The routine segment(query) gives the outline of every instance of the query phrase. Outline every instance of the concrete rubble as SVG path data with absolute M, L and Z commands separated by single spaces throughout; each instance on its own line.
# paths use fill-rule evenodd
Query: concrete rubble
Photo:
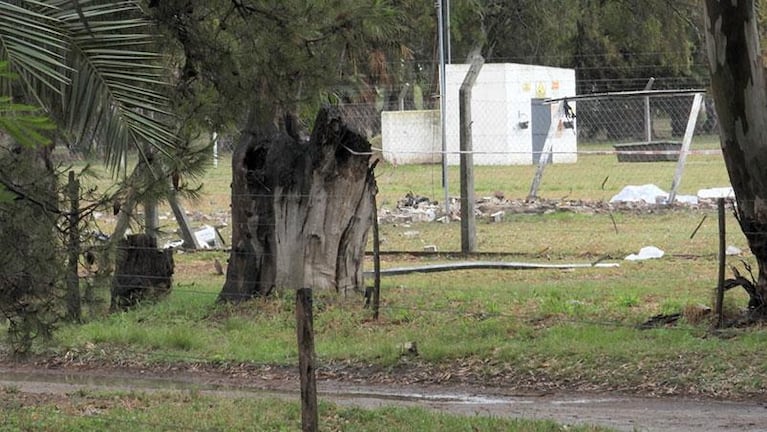
M 559 199 L 538 199 L 534 200 L 518 199 L 506 199 L 502 193 L 497 192 L 492 196 L 482 197 L 476 200 L 474 214 L 480 220 L 492 223 L 502 222 L 506 216 L 522 214 L 536 215 L 566 212 L 581 214 L 629 213 L 642 214 L 660 213 L 677 209 L 716 209 L 716 198 L 699 197 L 695 202 L 676 202 L 671 205 L 641 200 L 635 201 L 614 201 Z M 444 204 L 424 196 L 417 195 L 410 192 L 404 198 L 399 200 L 394 208 L 380 207 L 378 212 L 379 224 L 400 224 L 442 222 L 446 220 L 445 208 Z M 460 221 L 460 200 L 456 197 L 451 197 L 449 217 L 451 221 Z

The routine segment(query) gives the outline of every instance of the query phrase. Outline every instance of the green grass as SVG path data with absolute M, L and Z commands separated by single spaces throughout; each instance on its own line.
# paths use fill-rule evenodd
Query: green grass
M 361 298 L 340 299 L 319 295 L 315 300 L 316 350 L 320 364 L 349 362 L 394 367 L 403 362 L 402 344 L 417 341 L 419 361 L 438 369 L 459 362 L 477 363 L 479 377 L 493 383 L 494 377 L 534 374 L 544 381 L 595 385 L 604 389 L 640 389 L 651 386 L 712 395 L 731 394 L 742 397 L 763 392 L 758 383 L 764 364 L 761 353 L 767 337 L 760 329 L 737 330 L 724 340 L 708 334 L 711 319 L 682 323 L 670 329 L 638 330 L 634 326 L 659 313 L 680 312 L 686 305 L 711 304 L 717 271 L 713 258 L 667 258 L 606 269 L 498 271 L 482 270 L 400 276 L 383 279 L 381 319 L 373 321 Z M 167 300 L 82 325 L 66 326 L 57 332 L 57 342 L 51 349 L 81 358 L 117 361 L 127 358 L 144 363 L 211 363 L 296 364 L 297 358 L 292 295 L 287 294 L 231 306 L 213 303 L 223 280 L 219 277 L 190 275 L 178 274 L 176 288 Z M 197 254 L 178 256 L 180 267 L 187 268 L 207 263 Z M 746 299 L 741 292 L 728 293 L 729 310 L 745 307 Z M 386 266 L 407 264 L 391 260 Z
M 586 259 L 608 255 L 614 258 L 621 259 L 645 246 L 653 245 L 672 255 L 716 255 L 718 241 L 716 209 L 693 211 L 662 211 L 652 214 L 614 213 L 611 217 L 607 212 L 589 215 L 582 214 L 560 213 L 545 215 L 511 215 L 502 223 L 477 222 L 478 251 L 526 255 L 546 259 Z M 434 245 L 441 252 L 460 251 L 460 224 L 421 223 L 417 224 L 384 224 L 380 225 L 381 251 L 422 251 L 426 245 Z M 736 221 L 728 211 L 727 215 L 728 243 L 747 249 L 745 239 L 738 229 Z M 700 222 L 704 222 L 691 240 L 690 237 Z
M 539 190 L 539 196 L 550 199 L 566 198 L 571 199 L 608 200 L 625 186 L 631 184 L 637 185 L 653 183 L 668 191 L 671 185 L 677 162 L 639 163 L 618 163 L 615 155 L 578 154 L 578 162 L 571 164 L 555 164 L 546 167 Z M 393 205 L 409 191 L 443 201 L 441 165 L 408 165 L 394 166 L 385 164 L 378 167 L 376 174 L 380 191 L 379 202 L 382 206 Z M 526 198 L 529 191 L 536 168 L 531 165 L 517 166 L 475 166 L 475 188 L 477 197 L 487 196 L 496 191 L 504 192 L 507 198 Z M 679 194 L 695 194 L 698 189 L 730 185 L 721 155 L 706 155 L 692 154 L 688 156 L 679 190 Z M 693 150 L 710 150 L 720 148 L 717 140 L 708 136 L 695 138 L 691 146 Z M 448 176 L 450 196 L 459 196 L 459 167 L 450 166 Z M 611 145 L 604 144 L 579 145 L 579 150 L 588 151 L 612 150 Z
M 112 430 L 151 431 L 183 430 L 206 431 L 300 431 L 300 420 L 299 404 L 278 399 L 258 398 L 253 399 L 208 397 L 195 392 L 129 393 L 98 393 L 81 391 L 58 398 L 54 396 L 32 398 L 11 389 L 1 389 L 0 415 L 3 419 L 0 431 L 39 430 L 54 432 L 78 432 Z M 415 408 L 383 408 L 372 410 L 340 407 L 329 403 L 320 403 L 320 431 L 464 431 L 468 430 L 534 432 L 557 432 L 561 431 L 596 432 L 610 430 L 605 428 L 586 426 L 562 426 L 550 421 L 503 419 L 477 416 L 467 417 L 437 413 Z
M 542 262 L 589 262 L 605 257 L 622 265 L 606 269 L 497 271 L 482 270 L 383 278 L 381 319 L 375 322 L 359 298 L 340 299 L 321 295 L 315 299 L 316 350 L 321 365 L 333 363 L 369 364 L 392 369 L 412 361 L 437 371 L 467 368 L 483 384 L 531 385 L 524 377 L 548 387 L 567 387 L 731 397 L 763 396 L 764 350 L 767 337 L 761 328 L 731 330 L 721 338 L 709 331 L 712 317 L 683 319 L 675 327 L 639 331 L 635 326 L 656 314 L 680 312 L 690 305 L 711 305 L 717 276 L 716 250 L 718 242 L 715 210 L 708 209 L 579 213 L 567 212 L 509 216 L 502 223 L 478 223 L 479 251 L 509 254 L 496 259 Z M 175 287 L 166 300 L 78 325 L 63 326 L 43 352 L 67 353 L 77 359 L 120 362 L 126 359 L 147 363 L 214 363 L 235 362 L 290 365 L 296 364 L 295 322 L 292 297 L 289 293 L 230 306 L 214 303 L 224 278 L 212 274 L 212 258 L 227 259 L 221 252 L 176 255 Z M 548 166 L 540 194 L 547 198 L 606 200 L 627 184 L 655 183 L 667 189 L 675 167 L 674 163 L 618 164 L 612 156 L 582 156 L 577 164 Z M 436 245 L 439 251 L 460 251 L 459 223 L 382 224 L 383 251 L 422 250 L 424 245 Z M 390 209 L 408 191 L 439 197 L 439 166 L 382 166 L 378 168 L 379 204 Z M 503 191 L 507 198 L 525 198 L 534 167 L 477 167 L 477 196 Z M 693 193 L 698 189 L 728 184 L 721 157 L 692 155 L 679 193 Z M 228 208 L 231 173 L 228 160 L 205 176 L 202 200 L 187 207 L 206 213 Z M 621 258 L 650 244 L 665 250 L 668 256 L 645 262 L 625 262 Z M 421 259 L 395 256 L 383 258 L 385 268 L 451 260 L 447 255 Z M 733 315 L 747 304 L 744 293 L 733 291 L 726 296 L 726 310 Z M 396 419 L 408 411 L 358 411 L 351 417 Z M 728 243 L 747 248 L 732 216 L 728 216 Z M 415 341 L 419 353 L 415 359 L 403 357 L 402 344 Z M 751 256 L 728 257 L 728 265 L 739 265 L 741 259 L 754 264 Z M 450 168 L 451 183 L 457 191 L 457 168 Z M 361 423 L 349 430 L 368 430 Z M 714 142 L 701 143 L 701 147 L 714 148 Z M 705 216 L 701 229 L 690 236 Z M 400 424 L 418 424 L 413 418 Z

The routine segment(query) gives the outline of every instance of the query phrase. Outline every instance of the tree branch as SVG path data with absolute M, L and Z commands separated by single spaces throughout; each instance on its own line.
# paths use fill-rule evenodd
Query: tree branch
M 0 185 L 2 185 L 10 192 L 16 195 L 18 199 L 24 199 L 40 207 L 45 211 L 57 214 L 62 214 L 61 210 L 59 210 L 57 206 L 48 204 L 33 197 L 28 194 L 11 182 L 1 177 L 0 178 Z

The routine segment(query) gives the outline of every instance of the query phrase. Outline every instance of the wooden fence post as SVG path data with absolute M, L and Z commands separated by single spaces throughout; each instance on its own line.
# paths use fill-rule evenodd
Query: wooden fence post
M 724 282 L 725 278 L 726 252 L 726 227 L 725 222 L 724 199 L 720 197 L 717 201 L 718 214 L 719 242 L 718 258 L 719 262 L 718 271 L 718 280 L 716 298 L 715 311 L 717 319 L 716 327 L 720 328 L 723 323 Z
M 311 288 L 301 288 L 296 291 L 296 316 L 301 394 L 301 415 L 303 432 L 318 432 L 318 418 L 317 397 L 316 376 L 315 371 L 313 317 L 312 310 L 313 304 Z
M 377 208 L 376 197 L 373 197 L 373 249 L 374 271 L 374 284 L 372 296 L 373 310 L 373 316 L 375 320 L 378 320 L 380 307 L 380 285 L 381 279 L 380 256 L 380 248 L 379 225 L 377 214 Z
M 68 216 L 68 231 L 69 235 L 67 248 L 68 252 L 67 291 L 66 296 L 67 318 L 72 321 L 80 321 L 81 317 L 81 300 L 79 282 L 78 264 L 80 253 L 79 210 L 79 192 L 80 194 L 79 181 L 76 179 L 74 171 L 69 171 L 68 196 L 70 203 L 70 208 Z

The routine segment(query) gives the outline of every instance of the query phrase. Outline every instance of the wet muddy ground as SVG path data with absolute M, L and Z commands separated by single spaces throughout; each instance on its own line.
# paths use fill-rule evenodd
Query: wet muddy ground
M 682 397 L 650 397 L 613 393 L 516 391 L 510 388 L 466 385 L 441 385 L 409 383 L 398 379 L 390 383 L 364 384 L 353 380 L 319 379 L 320 399 L 338 404 L 372 408 L 383 406 L 414 406 L 456 414 L 555 420 L 563 424 L 594 424 L 611 427 L 623 431 L 664 431 L 668 432 L 719 431 L 749 432 L 767 430 L 767 404 L 763 401 L 729 401 L 698 399 Z M 260 373 L 250 373 L 246 379 L 235 374 L 211 371 L 122 369 L 112 367 L 58 368 L 12 363 L 0 365 L 0 386 L 10 387 L 26 393 L 62 395 L 85 389 L 120 391 L 193 391 L 217 397 L 274 397 L 299 400 L 299 390 L 294 371 L 289 368 L 262 368 Z

